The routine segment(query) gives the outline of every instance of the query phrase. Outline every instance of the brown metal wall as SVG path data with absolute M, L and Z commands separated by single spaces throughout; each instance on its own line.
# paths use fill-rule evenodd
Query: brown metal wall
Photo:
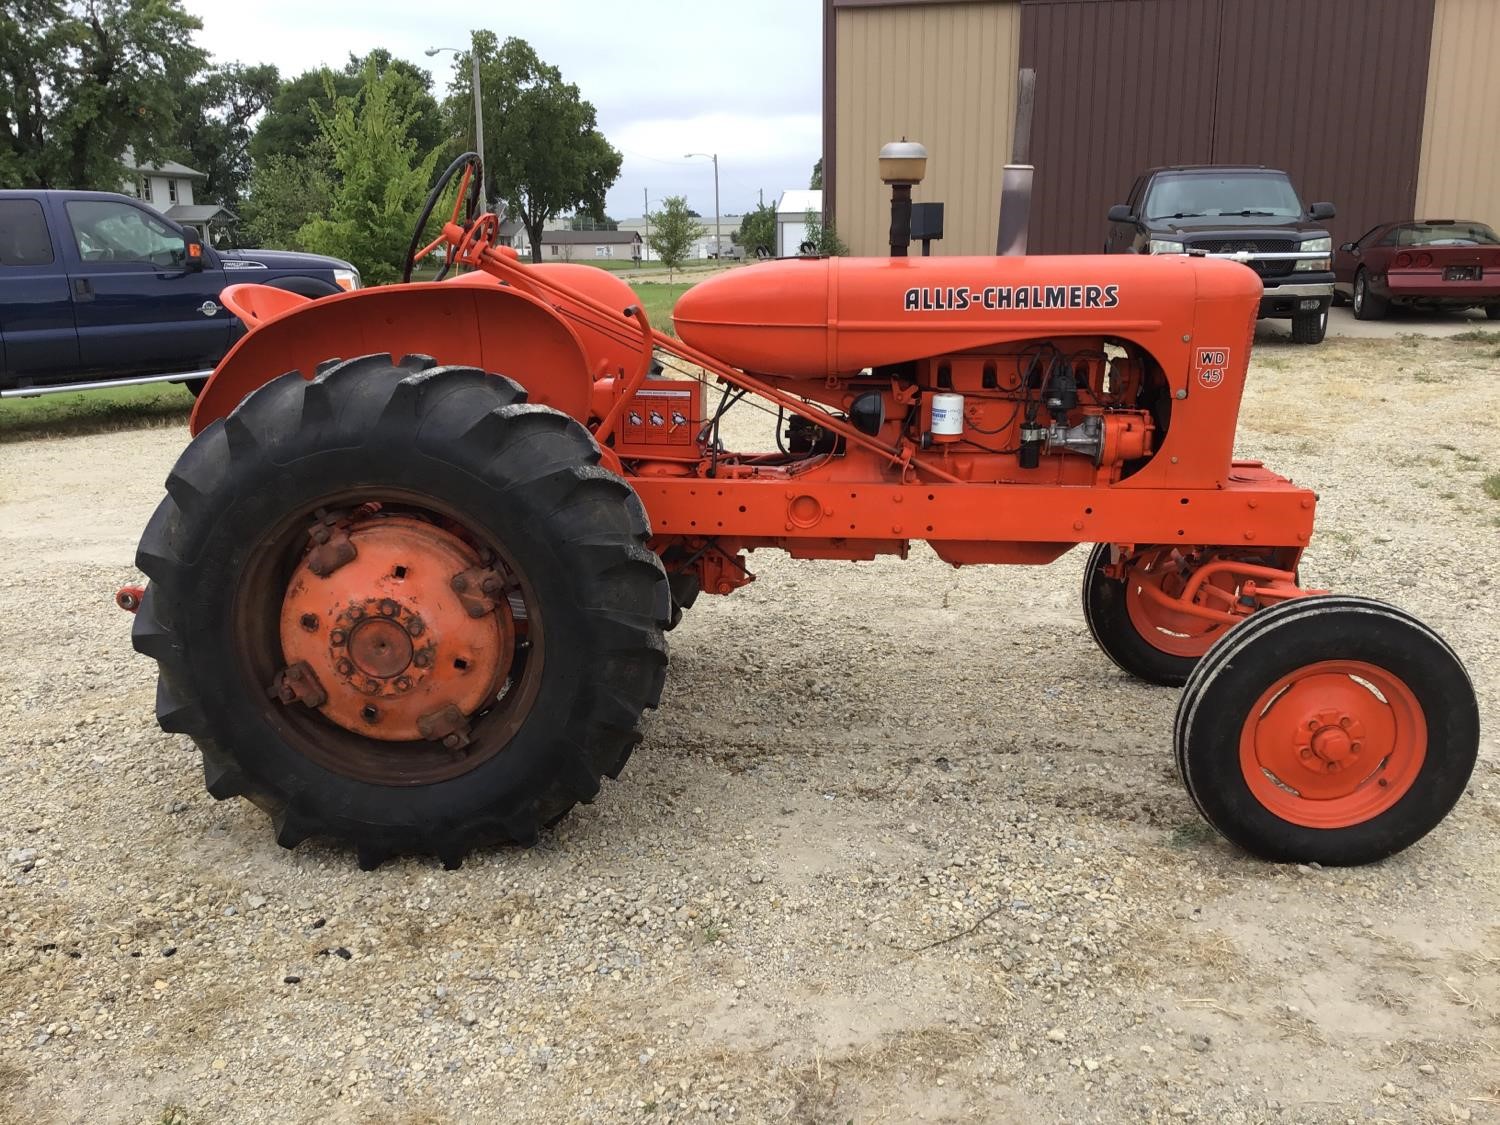
M 1156 163 L 1252 162 L 1286 169 L 1307 202 L 1327 199 L 1339 207 L 1333 230 L 1336 241 L 1356 237 L 1375 222 L 1411 214 L 1415 203 L 1434 0 L 1022 0 L 1019 65 L 1039 72 L 1032 158 L 1037 167 L 1030 246 L 1041 253 L 1098 251 L 1103 242 L 1107 206 L 1123 200 L 1136 173 Z
M 1216 162 L 1262 163 L 1287 170 L 1305 201 L 1330 200 L 1339 208 L 1330 228 L 1336 243 L 1356 239 L 1376 223 L 1412 216 L 1415 207 L 1433 13 L 1433 0 L 1224 0 L 1214 154 Z
M 1112 203 L 1123 201 L 1136 174 L 1158 163 L 1211 161 L 1219 0 L 1058 0 L 1022 5 L 1019 65 L 1038 71 L 1031 151 L 1035 172 L 1029 241 L 1033 253 L 1099 252 L 1105 239 L 1105 214 Z

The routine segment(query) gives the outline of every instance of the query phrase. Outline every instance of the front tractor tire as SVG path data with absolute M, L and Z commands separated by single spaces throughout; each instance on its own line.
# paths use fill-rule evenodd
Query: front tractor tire
M 1255 855 L 1272 861 L 1354 865 L 1378 861 L 1417 842 L 1443 819 L 1462 795 L 1478 756 L 1479 717 L 1474 687 L 1457 656 L 1437 634 L 1396 608 L 1363 597 L 1315 595 L 1263 609 L 1216 642 L 1192 674 L 1180 699 L 1174 734 L 1177 767 L 1188 792 L 1205 819 L 1224 837 Z
M 1173 547 L 1145 547 L 1124 561 L 1124 577 L 1113 577 L 1107 571 L 1112 559 L 1111 544 L 1097 544 L 1087 559 L 1083 578 L 1082 599 L 1085 621 L 1096 644 L 1118 667 L 1137 679 L 1163 686 L 1181 686 L 1225 626 L 1169 610 L 1151 596 L 1152 589 L 1173 597 L 1180 592 L 1191 570 L 1191 555 Z
M 158 662 L 157 718 L 163 730 L 190 735 L 201 751 L 208 790 L 215 798 L 245 797 L 268 813 L 283 847 L 319 835 L 351 843 L 366 870 L 399 853 L 434 854 L 453 867 L 475 846 L 502 841 L 533 843 L 540 829 L 599 792 L 601 775 L 617 776 L 638 740 L 641 712 L 659 702 L 667 663 L 661 626 L 671 604 L 660 560 L 645 547 L 649 522 L 627 482 L 598 466 L 600 451 L 582 425 L 557 411 L 531 404 L 515 382 L 471 368 L 437 366 L 431 358 L 379 356 L 330 363 L 310 382 L 291 372 L 254 391 L 229 417 L 206 428 L 181 455 L 140 544 L 136 563 L 150 580 L 135 620 L 134 646 Z

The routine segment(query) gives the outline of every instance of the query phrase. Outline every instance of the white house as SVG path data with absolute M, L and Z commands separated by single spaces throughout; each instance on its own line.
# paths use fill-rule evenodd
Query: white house
M 206 174 L 172 161 L 156 164 L 136 162 L 132 149 L 127 149 L 122 162 L 126 178 L 122 191 L 150 204 L 167 217 L 180 224 L 194 227 L 205 241 L 212 241 L 214 230 L 221 231 L 235 221 L 237 216 L 225 208 L 212 204 L 196 204 L 194 198 L 195 187 L 206 181 Z
M 798 254 L 809 233 L 807 219 L 809 212 L 820 220 L 823 212 L 822 191 L 815 189 L 788 189 L 783 192 L 776 205 L 777 244 L 775 253 L 779 257 L 792 257 Z

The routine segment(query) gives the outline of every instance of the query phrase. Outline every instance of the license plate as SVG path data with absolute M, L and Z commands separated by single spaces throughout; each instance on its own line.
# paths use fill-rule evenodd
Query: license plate
M 1443 273 L 1443 281 L 1460 281 L 1479 280 L 1481 276 L 1481 268 L 1476 265 L 1446 266 Z

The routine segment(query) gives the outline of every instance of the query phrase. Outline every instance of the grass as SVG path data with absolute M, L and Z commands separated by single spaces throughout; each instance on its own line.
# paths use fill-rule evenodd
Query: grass
M 1491 499 L 1500 501 L 1500 472 L 1492 472 L 1485 477 L 1482 483 L 1483 492 Z
M 1464 342 L 1492 343 L 1500 341 L 1500 331 L 1488 331 L 1481 329 L 1470 329 L 1452 335 L 1447 338 L 1453 341 Z
M 670 314 L 673 306 L 679 297 L 691 287 L 691 283 L 681 283 L 637 282 L 631 286 L 640 298 L 652 325 L 664 331 L 671 332 Z
M 47 437 L 92 433 L 186 420 L 194 399 L 186 389 L 174 383 L 111 388 L 87 392 L 51 394 L 37 397 L 0 400 L 0 443 Z

